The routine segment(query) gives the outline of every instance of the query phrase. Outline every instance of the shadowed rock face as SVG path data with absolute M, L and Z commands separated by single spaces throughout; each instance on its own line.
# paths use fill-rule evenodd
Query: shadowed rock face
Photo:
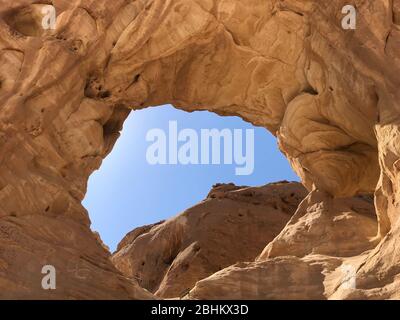
M 323 294 L 337 298 L 397 297 L 398 253 L 392 249 L 400 236 L 398 221 L 400 150 L 399 120 L 400 50 L 400 5 L 398 0 L 357 0 L 357 30 L 341 29 L 342 8 L 348 1 L 292 0 L 223 0 L 114 0 L 53 1 L 57 14 L 56 30 L 42 30 L 40 18 L 43 5 L 32 0 L 1 1 L 0 7 L 0 225 L 0 285 L 5 287 L 13 283 L 12 297 L 69 298 L 101 298 L 104 287 L 111 288 L 109 297 L 143 298 L 149 294 L 118 273 L 109 260 L 110 256 L 89 232 L 89 217 L 81 204 L 89 175 L 100 166 L 102 160 L 112 149 L 124 121 L 131 110 L 170 103 L 183 110 L 208 110 L 223 115 L 237 115 L 254 124 L 267 128 L 277 137 L 280 148 L 309 190 L 324 197 L 303 203 L 295 217 L 304 217 L 289 224 L 262 255 L 267 267 L 274 264 L 269 252 L 288 252 L 299 259 L 314 248 L 309 242 L 303 247 L 298 239 L 311 240 L 314 234 L 305 236 L 309 224 L 313 230 L 323 230 L 327 220 L 330 227 L 343 225 L 337 219 L 348 222 L 358 234 L 358 220 L 340 210 L 347 210 L 341 199 L 374 192 L 379 226 L 378 236 L 372 242 L 373 246 L 380 242 L 370 253 L 348 257 L 370 247 L 370 243 L 343 247 L 344 253 L 329 251 L 329 245 L 316 244 L 315 251 L 325 255 L 343 254 L 348 260 L 338 260 L 356 267 L 359 287 L 345 292 L 335 282 L 337 272 L 330 273 L 332 286 Z M 66 279 L 57 293 L 41 291 L 36 280 L 37 272 L 47 260 L 52 262 Z M 66 253 L 57 249 L 58 244 L 67 249 L 78 265 L 91 261 L 87 266 L 88 274 L 99 275 L 111 271 L 106 283 L 69 271 L 64 262 Z M 355 237 L 351 226 L 345 226 L 346 235 L 325 237 L 326 241 Z M 358 243 L 369 236 L 372 231 L 369 227 L 356 237 Z M 57 238 L 64 227 L 69 230 L 70 237 Z M 301 282 L 294 282 L 302 293 Z M 276 272 L 277 284 L 282 273 Z M 17 270 L 25 264 L 27 271 Z
M 254 260 L 263 249 L 283 228 L 307 193 L 304 187 L 298 183 L 278 183 L 255 188 L 243 187 L 237 187 L 233 185 L 218 185 L 213 188 L 206 199 L 183 213 L 163 223 L 148 228 L 135 230 L 124 239 L 112 259 L 114 264 L 122 273 L 131 278 L 137 279 L 140 285 L 161 297 L 168 298 L 184 296 L 193 288 L 197 281 L 207 277 L 216 272 L 237 262 Z
M 41 215 L 18 217 L 5 217 L 0 220 L 0 277 L 0 299 L 139 299 L 152 299 L 152 295 L 138 286 L 136 281 L 128 279 L 119 274 L 109 261 L 109 254 L 98 242 L 95 235 L 85 226 L 65 217 L 49 217 Z M 56 267 L 57 273 L 56 290 L 43 290 L 41 285 L 44 275 L 41 268 L 46 265 L 52 265 Z
M 349 259 L 373 248 L 376 244 L 373 240 L 377 232 L 377 224 L 372 197 L 361 197 L 334 199 L 322 192 L 314 191 L 304 199 L 307 191 L 298 183 L 283 182 L 254 188 L 219 185 L 212 189 L 207 199 L 174 218 L 158 224 L 135 229 L 123 239 L 112 259 L 116 267 L 129 278 L 137 280 L 139 284 L 162 298 L 224 299 L 322 299 L 333 283 L 346 277 L 336 270 Z M 331 275 L 332 280 L 326 280 L 327 275 Z

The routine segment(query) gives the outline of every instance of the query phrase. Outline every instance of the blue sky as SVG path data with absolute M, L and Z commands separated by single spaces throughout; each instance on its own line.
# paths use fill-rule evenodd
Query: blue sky
M 121 239 L 130 231 L 139 226 L 154 223 L 174 216 L 205 198 L 212 185 L 216 183 L 227 183 L 232 182 L 238 185 L 244 185 L 255 186 L 281 180 L 299 180 L 278 148 L 275 139 L 266 129 L 254 127 L 237 117 L 223 117 L 207 112 L 199 112 L 189 113 L 175 109 L 171 106 L 162 106 L 132 112 L 126 121 L 121 136 L 110 155 L 104 160 L 100 170 L 93 173 L 89 180 L 88 191 L 83 203 L 89 212 L 92 223 L 92 229 L 99 232 L 103 240 L 113 252 Z M 169 121 L 177 121 L 179 130 L 187 128 L 195 129 L 200 134 L 200 129 L 254 129 L 255 139 L 255 164 L 253 174 L 246 176 L 239 176 L 235 175 L 236 164 L 228 165 L 150 165 L 146 159 L 146 153 L 152 142 L 146 141 L 146 134 L 152 129 L 159 128 L 168 133 Z

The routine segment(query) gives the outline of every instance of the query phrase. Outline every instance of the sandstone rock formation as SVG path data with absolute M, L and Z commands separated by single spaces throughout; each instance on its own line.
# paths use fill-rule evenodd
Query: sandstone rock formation
M 109 260 L 110 256 L 90 231 L 88 214 L 81 204 L 89 176 L 112 149 L 124 121 L 131 110 L 170 103 L 184 111 L 207 110 L 223 115 L 237 115 L 254 124 L 267 128 L 277 137 L 280 148 L 312 194 L 301 206 L 291 222 L 252 265 L 243 264 L 216 276 L 220 279 L 230 276 L 247 279 L 241 270 L 274 270 L 276 287 L 287 283 L 287 273 L 279 269 L 294 270 L 295 265 L 301 266 L 305 279 L 291 279 L 291 288 L 306 298 L 319 296 L 338 298 L 380 298 L 399 297 L 400 286 L 398 282 L 400 254 L 396 248 L 400 236 L 399 213 L 400 115 L 400 0 L 352 0 L 357 10 L 357 26 L 354 31 L 341 28 L 342 9 L 350 1 L 342 0 L 133 0 L 52 0 L 57 13 L 55 29 L 43 29 L 42 8 L 49 3 L 30 0 L 0 0 L 0 284 L 2 297 L 92 298 L 106 297 L 144 298 L 149 293 L 118 273 Z M 339 199 L 374 193 L 379 228 L 374 240 L 368 241 L 373 228 L 364 214 L 348 207 L 348 200 Z M 64 280 L 60 288 L 53 292 L 42 292 L 35 278 L 43 263 L 55 263 Z M 352 266 L 356 270 L 357 288 L 342 289 L 337 264 Z M 69 272 L 64 259 L 89 269 L 91 276 L 82 279 L 79 272 Z M 190 296 L 201 296 L 212 277 L 196 286 Z M 323 234 L 326 241 L 339 241 L 339 246 L 308 242 Z M 281 253 L 290 253 L 292 258 L 275 257 Z M 345 244 L 346 237 L 355 243 Z M 265 292 L 257 289 L 261 299 Z M 371 251 L 360 252 L 375 246 Z
M 18 217 L 12 216 L 0 218 L 0 277 L 0 299 L 153 299 L 152 295 L 143 289 L 134 281 L 120 275 L 109 260 L 109 254 L 99 243 L 96 236 L 86 226 L 66 217 L 55 217 L 43 215 L 34 215 Z M 57 271 L 56 290 L 42 290 L 42 283 L 43 275 L 42 268 L 47 265 L 53 265 Z
M 339 257 L 355 256 L 374 247 L 374 239 L 377 233 L 377 228 L 376 217 L 372 197 L 361 197 L 333 199 L 328 195 L 320 191 L 312 191 L 298 208 L 296 213 L 282 232 L 268 245 L 258 259 L 263 260 L 267 258 L 282 256 L 294 256 L 301 257 L 311 254 L 318 254 Z
M 374 207 L 370 197 L 359 197 L 340 199 L 334 199 L 325 193 L 312 191 L 303 201 L 292 218 L 279 235 L 269 243 L 255 261 L 238 263 L 216 273 L 209 277 L 198 282 L 185 298 L 200 299 L 217 299 L 223 297 L 227 299 L 318 299 L 335 298 L 335 293 L 339 298 L 349 294 L 354 276 L 363 256 L 376 245 L 375 236 L 377 232 L 377 224 Z M 344 290 L 339 295 L 338 290 Z
M 299 204 L 307 194 L 305 189 L 300 183 L 278 183 L 259 187 L 237 187 L 233 185 L 216 185 L 205 200 L 174 218 L 160 224 L 135 230 L 126 237 L 118 247 L 118 251 L 113 256 L 113 263 L 125 276 L 137 280 L 141 286 L 163 298 L 172 298 L 185 296 L 194 286 L 197 282 L 224 268 L 241 261 L 254 261 L 256 257 L 263 249 L 283 228 L 294 213 Z

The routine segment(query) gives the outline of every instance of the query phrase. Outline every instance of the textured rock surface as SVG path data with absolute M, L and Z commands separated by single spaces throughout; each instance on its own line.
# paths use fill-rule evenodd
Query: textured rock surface
M 229 267 L 197 283 L 195 288 L 190 292 L 187 298 L 194 299 L 205 299 L 209 300 L 225 298 L 228 299 L 249 299 L 253 300 L 266 299 L 316 299 L 320 300 L 325 298 L 324 292 L 325 288 L 323 284 L 324 278 L 323 272 L 332 271 L 340 264 L 340 260 L 336 259 L 318 259 L 318 257 L 314 257 L 307 259 L 302 259 L 291 256 L 287 256 L 266 260 L 268 261 L 241 263 Z
M 128 279 L 118 274 L 117 270 L 110 264 L 109 253 L 98 244 L 97 237 L 88 228 L 68 218 L 62 217 L 52 217 L 41 215 L 19 217 L 5 217 L 0 220 L 0 289 L 0 299 L 7 299 L 145 299 L 153 299 L 152 295 L 137 285 L 136 281 Z M 46 265 L 53 265 L 56 269 L 56 290 L 43 290 L 41 286 L 43 276 L 42 267 Z
M 197 281 L 207 277 L 216 272 L 237 262 L 254 260 L 267 244 L 281 231 L 293 214 L 301 201 L 307 193 L 304 187 L 298 183 L 278 183 L 255 188 L 239 187 L 232 185 L 216 185 L 205 200 L 176 217 L 157 225 L 135 230 L 124 239 L 118 250 L 113 256 L 113 262 L 118 269 L 128 277 L 138 280 L 139 284 L 159 296 L 165 298 L 181 297 L 187 294 Z
M 209 277 L 198 282 L 185 298 L 195 299 L 218 299 L 222 297 L 229 299 L 312 299 L 341 298 L 345 297 L 358 298 L 360 293 L 353 288 L 349 288 L 352 280 L 366 255 L 376 244 L 377 223 L 373 204 L 372 197 L 361 197 L 333 199 L 325 193 L 318 191 L 312 191 L 299 206 L 297 211 L 279 235 L 270 242 L 254 262 L 240 263 L 229 267 L 216 273 Z M 354 278 L 356 288 L 360 288 L 361 283 Z
M 69 0 L 53 0 L 57 13 L 56 30 L 42 30 L 40 21 L 42 5 L 32 0 L 0 0 L 0 193 L 0 276 L 2 287 L 14 282 L 12 297 L 43 296 L 35 280 L 36 272 L 47 260 L 64 261 L 64 251 L 56 249 L 58 233 L 71 222 L 70 233 L 83 235 L 77 247 L 73 238 L 62 238 L 62 247 L 72 248 L 70 260 L 83 262 L 86 256 L 104 257 L 104 264 L 92 265 L 94 274 L 113 269 L 106 252 L 89 231 L 89 218 L 81 203 L 84 196 L 88 177 L 110 151 L 130 110 L 169 103 L 187 111 L 207 109 L 222 115 L 237 115 L 257 125 L 264 126 L 277 136 L 280 147 L 308 189 L 346 198 L 374 192 L 379 229 L 375 242 L 381 242 L 368 254 L 363 254 L 348 263 L 359 263 L 357 278 L 361 286 L 349 294 L 339 291 L 331 295 L 337 298 L 370 297 L 398 297 L 399 255 L 395 248 L 400 235 L 398 216 L 400 199 L 399 184 L 400 134 L 400 5 L 398 0 L 355 0 L 358 20 L 356 30 L 341 29 L 342 8 L 349 1 L 293 0 L 167 0 Z M 280 245 L 279 251 L 300 256 L 313 247 L 308 243 L 302 252 L 293 253 L 292 241 L 285 236 L 293 231 L 292 238 L 303 237 L 307 225 L 300 220 L 282 231 L 280 238 L 290 245 L 286 250 Z M 133 297 L 120 288 L 120 275 L 115 271 L 109 280 L 87 281 L 93 292 L 101 292 L 105 281 L 112 281 L 110 297 Z M 59 289 L 69 298 L 83 297 L 79 274 L 63 272 L 66 282 L 72 286 Z M 313 214 L 313 208 L 302 209 L 305 215 L 316 218 L 313 228 L 318 224 L 331 223 L 328 218 Z M 29 274 L 14 270 L 16 265 L 21 266 L 33 254 Z M 147 293 L 126 280 L 121 280 L 126 285 L 140 297 Z M 356 236 L 357 242 L 370 236 L 369 231 Z M 346 255 L 360 250 L 346 247 Z M 52 255 L 41 247 L 45 242 Z M 297 263 L 295 258 L 281 263 Z M 42 231 L 50 228 L 54 236 Z M 265 269 L 271 265 L 266 256 Z M 370 241 L 359 249 L 369 248 Z M 335 217 L 335 209 L 327 214 Z
M 375 211 L 372 197 L 362 197 L 333 199 L 328 195 L 320 191 L 313 191 L 309 195 L 302 203 L 299 207 L 296 213 L 282 232 L 265 248 L 264 252 L 260 255 L 259 260 L 263 260 L 266 258 L 291 255 L 301 257 L 310 254 L 320 254 L 339 257 L 345 257 L 354 256 L 372 248 L 376 245 L 375 238 L 377 231 L 377 225 Z

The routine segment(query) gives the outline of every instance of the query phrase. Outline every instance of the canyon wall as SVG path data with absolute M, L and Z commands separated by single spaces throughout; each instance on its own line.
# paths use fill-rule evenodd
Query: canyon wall
M 323 1 L 319 0 L 114 0 L 52 0 L 57 14 L 55 29 L 43 29 L 42 9 L 50 3 L 28 0 L 0 0 L 0 287 L 13 289 L 2 290 L 0 296 L 16 298 L 144 298 L 153 296 L 133 279 L 121 274 L 111 263 L 110 255 L 91 232 L 88 214 L 81 204 L 90 174 L 100 167 L 102 160 L 111 150 L 130 111 L 169 103 L 185 111 L 207 110 L 223 115 L 236 115 L 258 126 L 263 126 L 276 136 L 280 147 L 310 193 L 281 233 L 266 247 L 256 260 L 227 268 L 197 283 L 187 297 L 199 298 L 217 295 L 216 286 L 239 284 L 238 292 L 244 297 L 266 298 L 264 286 L 272 281 L 253 281 L 262 274 L 272 276 L 276 294 L 268 298 L 280 298 L 289 273 L 294 297 L 343 298 L 379 298 L 398 297 L 398 265 L 400 254 L 396 244 L 400 236 L 398 219 L 400 154 L 399 116 L 400 50 L 400 0 Z M 40 290 L 41 267 L 45 264 L 54 264 L 60 275 L 59 288 L 53 292 Z M 369 224 L 357 215 L 373 193 L 379 228 L 371 240 Z M 353 4 L 357 11 L 357 26 L 355 30 L 342 29 L 342 7 Z M 342 288 L 340 268 L 343 264 L 354 268 L 357 278 L 356 288 Z M 66 259 L 74 265 L 69 268 Z
M 112 260 L 115 266 L 126 276 L 138 280 L 140 285 L 162 298 L 184 297 L 195 285 L 197 281 L 201 280 L 229 266 L 241 261 L 254 261 L 267 244 L 277 236 L 293 215 L 300 203 L 308 193 L 300 183 L 292 183 L 282 182 L 259 187 L 237 187 L 231 184 L 214 186 L 205 200 L 196 205 L 170 220 L 145 228 L 136 229 L 122 240 L 117 252 L 113 254 Z M 373 218 L 370 224 L 375 225 Z

